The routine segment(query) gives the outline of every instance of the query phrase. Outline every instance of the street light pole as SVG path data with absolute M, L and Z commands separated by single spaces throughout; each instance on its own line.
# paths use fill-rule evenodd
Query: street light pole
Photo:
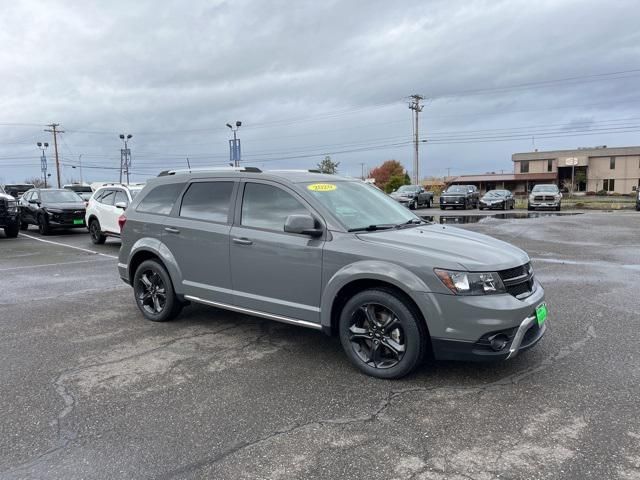
M 37 146 L 41 149 L 42 153 L 41 158 L 41 172 L 43 173 L 44 181 L 44 188 L 47 188 L 47 164 L 46 160 L 45 149 L 50 145 L 46 142 L 37 142 Z
M 124 149 L 121 149 L 121 155 L 120 178 L 120 183 L 122 183 L 122 175 L 124 169 L 126 171 L 126 175 L 127 185 L 129 182 L 129 171 L 131 162 L 130 153 L 128 146 L 128 140 L 132 138 L 132 134 L 120 134 L 119 138 L 123 140 L 124 145 Z
M 237 131 L 243 123 L 240 121 L 235 121 L 235 129 L 231 124 L 227 123 L 226 126 L 232 130 L 234 138 L 233 137 L 233 142 L 230 146 L 230 163 L 232 163 L 234 167 L 239 167 L 241 159 L 241 152 L 240 141 L 237 137 Z
M 81 162 L 82 154 L 80 154 L 78 158 L 79 163 L 80 177 L 80 182 L 82 185 L 83 181 L 82 164 Z

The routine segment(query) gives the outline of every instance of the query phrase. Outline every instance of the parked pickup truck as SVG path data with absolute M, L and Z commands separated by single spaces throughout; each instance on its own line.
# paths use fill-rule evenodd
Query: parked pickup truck
M 467 209 L 468 208 L 476 208 L 479 203 L 479 193 L 477 188 L 473 185 L 452 185 L 440 195 L 440 207 L 443 211 L 447 207 Z
M 403 185 L 390 194 L 391 198 L 406 206 L 411 209 L 415 209 L 423 206 L 430 209 L 433 199 L 433 193 L 425 190 L 422 186 L 416 185 Z
M 19 224 L 20 222 L 16 199 L 12 196 L 5 193 L 1 186 L 0 189 L 0 228 L 3 228 L 6 236 L 10 238 L 16 238 L 19 232 Z

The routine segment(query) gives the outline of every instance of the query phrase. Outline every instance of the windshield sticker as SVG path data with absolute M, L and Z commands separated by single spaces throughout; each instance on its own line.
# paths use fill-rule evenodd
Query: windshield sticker
M 319 192 L 324 192 L 333 191 L 337 189 L 337 186 L 334 184 L 320 183 L 316 183 L 318 184 L 312 184 L 307 186 L 308 190 Z

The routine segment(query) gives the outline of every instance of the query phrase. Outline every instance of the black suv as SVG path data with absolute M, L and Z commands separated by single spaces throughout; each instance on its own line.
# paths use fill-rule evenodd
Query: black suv
M 477 188 L 473 185 L 451 185 L 440 195 L 440 207 L 443 211 L 447 207 L 467 209 L 468 208 L 477 208 L 479 203 L 479 193 Z
M 85 204 L 81 197 L 69 189 L 33 189 L 26 192 L 19 201 L 20 219 L 20 228 L 26 230 L 31 223 L 38 226 L 39 232 L 43 235 L 47 235 L 55 228 L 77 228 L 86 227 L 85 220 Z
M 3 228 L 6 236 L 10 238 L 14 238 L 17 237 L 19 230 L 19 214 L 16 199 L 12 196 L 5 193 L 1 186 L 0 189 L 0 228 Z

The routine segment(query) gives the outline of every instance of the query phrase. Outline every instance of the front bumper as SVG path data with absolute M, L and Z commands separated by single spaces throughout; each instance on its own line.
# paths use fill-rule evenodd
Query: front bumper
M 465 204 L 465 197 L 440 197 L 440 205 L 443 206 L 464 206 Z
M 7 227 L 17 224 L 20 220 L 19 213 L 13 213 L 9 214 L 4 214 L 0 215 L 0 228 Z
M 409 205 L 413 204 L 413 203 L 415 199 L 414 198 L 400 197 L 392 197 L 395 201 L 405 206 L 409 206 Z
M 479 207 L 486 209 L 504 209 L 505 202 L 491 203 L 486 203 L 482 201 L 479 202 Z
M 527 205 L 531 208 L 556 208 L 560 206 L 561 205 L 561 201 L 533 201 L 529 200 Z
M 547 324 L 538 325 L 535 309 L 544 302 L 544 290 L 536 279 L 534 293 L 521 300 L 509 294 L 478 296 L 464 296 L 428 293 L 422 299 L 420 307 L 425 317 L 431 336 L 432 345 L 435 358 L 441 360 L 457 360 L 476 361 L 505 360 L 513 357 L 537 344 L 546 332 Z M 507 338 L 503 349 L 496 351 L 491 347 L 491 339 L 499 334 Z

